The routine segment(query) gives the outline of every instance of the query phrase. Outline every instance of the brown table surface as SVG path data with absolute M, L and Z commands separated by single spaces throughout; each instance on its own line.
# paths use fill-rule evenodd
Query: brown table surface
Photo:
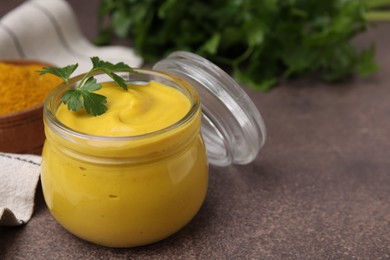
M 155 244 L 138 248 L 122 249 L 105 248 L 85 242 L 71 235 L 54 221 L 44 203 L 41 192 L 37 194 L 34 215 L 28 224 L 21 227 L 0 229 L 0 259 L 117 259 L 136 258 L 159 259 L 374 259 L 390 259 L 390 64 L 390 24 L 381 24 L 358 38 L 355 44 L 366 47 L 374 39 L 377 44 L 377 59 L 381 69 L 375 76 L 367 79 L 355 78 L 341 84 L 330 86 L 314 80 L 289 81 L 281 84 L 275 89 L 267 93 L 261 93 L 245 88 L 263 115 L 268 132 L 266 145 L 254 163 L 246 166 L 211 167 L 209 190 L 205 203 L 193 221 L 178 233 L 165 240 Z M 91 40 L 96 34 L 97 0 L 87 2 L 72 0 L 71 4 L 76 12 L 82 30 Z M 23 1 L 0 1 L 0 15 L 3 15 Z

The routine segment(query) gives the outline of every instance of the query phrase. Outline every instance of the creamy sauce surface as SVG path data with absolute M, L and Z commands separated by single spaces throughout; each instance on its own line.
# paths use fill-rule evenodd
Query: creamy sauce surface
M 102 88 L 94 93 L 107 96 L 107 110 L 104 114 L 97 116 L 92 116 L 88 114 L 83 110 L 77 112 L 69 111 L 64 103 L 60 106 L 57 112 L 57 118 L 65 125 L 79 132 L 93 135 L 104 136 L 134 136 L 148 133 L 163 129 L 177 122 L 187 114 L 190 108 L 191 104 L 188 98 L 181 92 L 173 88 L 154 81 L 152 81 L 144 85 L 128 85 L 128 91 L 123 90 L 112 82 L 106 83 L 102 83 Z

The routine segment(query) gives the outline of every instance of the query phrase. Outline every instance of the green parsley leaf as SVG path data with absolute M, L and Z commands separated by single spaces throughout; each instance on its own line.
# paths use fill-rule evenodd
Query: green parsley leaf
M 91 59 L 93 66 L 92 70 L 95 71 L 101 70 L 103 71 L 115 81 L 119 86 L 125 90 L 127 90 L 127 86 L 123 78 L 114 73 L 114 71 L 122 71 L 131 70 L 133 69 L 124 63 L 122 62 L 115 64 L 100 60 L 98 57 L 92 57 Z
M 69 80 L 72 73 L 77 69 L 78 65 L 79 64 L 72 64 L 74 65 L 69 65 L 62 68 L 54 67 L 45 67 L 38 71 L 39 73 L 39 75 L 43 75 L 49 73 L 54 75 L 63 79 L 67 86 L 70 87 L 68 83 Z
M 127 91 L 127 86 L 125 80 L 114 72 L 125 72 L 136 73 L 131 67 L 122 62 L 115 64 L 101 60 L 97 57 L 91 57 L 92 69 L 84 75 L 77 85 L 73 86 L 70 85 L 69 81 L 72 74 L 77 68 L 79 64 L 69 65 L 62 68 L 54 67 L 46 67 L 39 71 L 40 75 L 49 73 L 54 75 L 63 79 L 68 88 L 61 98 L 61 101 L 66 104 L 68 109 L 76 112 L 83 109 L 89 114 L 96 116 L 103 114 L 107 111 L 106 103 L 108 99 L 104 96 L 93 92 L 101 89 L 101 86 L 94 77 L 94 73 L 100 71 L 105 73 L 109 76 L 116 82 L 118 86 Z
M 91 114 L 95 116 L 101 115 L 107 111 L 106 102 L 107 104 L 107 99 L 105 96 L 98 94 L 80 90 L 81 94 L 83 98 L 84 103 L 84 107 L 87 113 Z
M 67 104 L 68 109 L 76 112 L 83 108 L 83 99 L 80 91 L 76 89 L 71 89 L 64 93 L 64 94 L 61 99 L 64 104 Z
M 143 57 L 146 63 L 153 63 L 174 51 L 183 50 L 194 52 L 208 59 L 231 72 L 237 80 L 259 90 L 267 90 L 273 87 L 282 79 L 315 74 L 321 79 L 332 82 L 343 79 L 353 74 L 364 76 L 374 73 L 378 68 L 374 60 L 374 48 L 357 49 L 353 43 L 353 39 L 368 28 L 370 21 L 390 20 L 390 0 L 247 0 L 243 1 L 231 0 L 169 0 L 165 1 L 139 0 L 100 0 L 99 13 L 99 41 L 106 44 L 116 37 L 130 39 L 135 51 Z

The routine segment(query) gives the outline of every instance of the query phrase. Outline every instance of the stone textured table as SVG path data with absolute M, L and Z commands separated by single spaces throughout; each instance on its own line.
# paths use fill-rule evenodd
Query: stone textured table
M 390 64 L 390 24 L 382 24 L 358 38 L 355 44 L 366 47 L 374 39 L 377 44 L 377 59 L 381 69 L 375 76 L 367 79 L 353 79 L 337 85 L 330 86 L 311 79 L 285 82 L 269 93 L 259 93 L 245 88 L 260 110 L 266 123 L 268 134 L 266 145 L 255 162 L 246 166 L 234 166 L 223 168 L 211 167 L 209 191 L 204 206 L 190 224 L 173 236 L 156 244 L 132 249 L 114 249 L 97 246 L 83 241 L 68 233 L 54 221 L 44 203 L 41 192 L 37 194 L 35 211 L 30 223 L 21 227 L 0 229 L 0 259 L 219 259 L 390 259 Z M 84 33 L 91 39 L 96 35 L 97 0 L 87 2 L 72 0 L 71 4 L 75 10 Z M 0 2 L 0 15 L 4 14 L 23 1 L 7 1 Z

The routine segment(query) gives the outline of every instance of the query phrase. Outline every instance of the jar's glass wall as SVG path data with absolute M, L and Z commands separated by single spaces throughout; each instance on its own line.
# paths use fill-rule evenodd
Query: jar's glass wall
M 129 137 L 108 137 L 88 135 L 68 128 L 56 118 L 56 110 L 61 102 L 60 97 L 64 90 L 64 86 L 60 86 L 50 94 L 46 102 L 44 116 L 46 139 L 42 155 L 42 165 L 41 176 L 44 198 L 53 216 L 63 227 L 80 238 L 102 245 L 113 247 L 132 247 L 156 242 L 176 232 L 191 220 L 200 208 L 206 196 L 208 181 L 208 162 L 204 142 L 200 133 L 201 115 L 199 100 L 195 90 L 185 82 L 167 75 L 151 71 L 143 70 L 147 77 L 138 76 L 129 76 L 128 81 L 135 83 L 147 80 L 155 80 L 179 89 L 191 100 L 192 106 L 186 117 L 168 128 L 145 135 Z M 100 81 L 107 79 L 98 77 Z

